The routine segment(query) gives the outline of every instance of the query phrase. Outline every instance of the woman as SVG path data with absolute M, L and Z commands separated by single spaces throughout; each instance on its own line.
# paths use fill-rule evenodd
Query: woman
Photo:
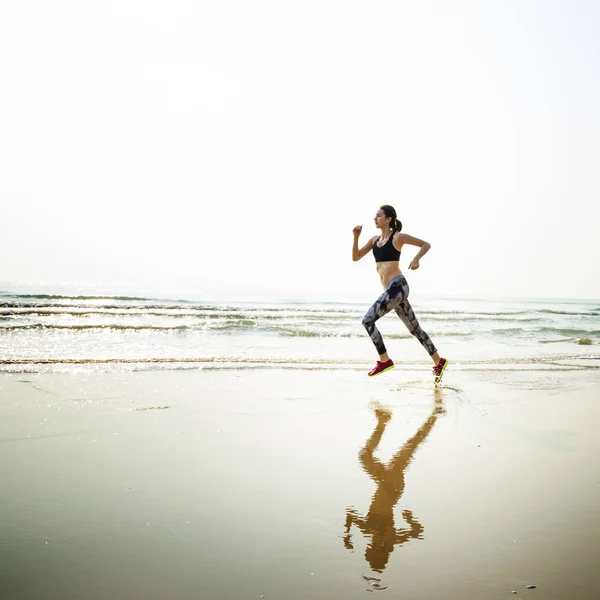
M 419 268 L 419 260 L 431 249 L 429 243 L 401 232 L 402 224 L 397 218 L 395 209 L 389 205 L 382 205 L 375 215 L 375 227 L 381 230 L 381 235 L 372 237 L 359 251 L 358 240 L 363 226 L 358 226 L 353 229 L 354 239 L 352 254 L 353 261 L 358 261 L 372 250 L 376 261 L 376 268 L 384 288 L 383 294 L 378 298 L 365 315 L 362 322 L 373 342 L 379 355 L 376 365 L 367 375 L 372 376 L 377 375 L 394 367 L 394 363 L 389 357 L 381 335 L 375 324 L 377 320 L 392 310 L 396 312 L 411 333 L 419 340 L 434 362 L 433 373 L 436 383 L 440 382 L 447 363 L 446 359 L 440 357 L 435 347 L 426 332 L 422 330 L 408 301 L 409 287 L 399 268 L 399 260 L 402 247 L 406 244 L 420 247 L 420 251 L 413 259 L 408 268 L 413 271 Z

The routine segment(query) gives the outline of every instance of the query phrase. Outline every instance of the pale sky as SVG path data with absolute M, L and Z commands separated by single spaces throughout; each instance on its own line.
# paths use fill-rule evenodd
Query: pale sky
M 433 244 L 417 273 L 405 270 L 417 249 L 405 248 L 400 264 L 409 277 L 412 293 L 600 298 L 599 202 L 600 198 L 600 2 L 576 0 L 268 1 L 4 1 L 0 6 L 0 191 L 2 218 L 0 281 L 138 285 L 158 288 L 227 289 L 319 296 L 379 295 L 380 288 L 372 255 L 355 264 L 351 261 L 352 227 L 364 224 L 362 243 L 376 233 L 372 218 L 381 203 L 394 204 L 407 232 Z

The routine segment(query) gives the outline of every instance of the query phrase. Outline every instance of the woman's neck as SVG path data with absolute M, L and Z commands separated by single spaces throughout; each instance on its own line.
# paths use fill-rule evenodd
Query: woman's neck
M 383 227 L 381 230 L 381 238 L 383 239 L 388 239 L 391 233 L 391 230 L 388 226 L 387 228 L 384 229 Z

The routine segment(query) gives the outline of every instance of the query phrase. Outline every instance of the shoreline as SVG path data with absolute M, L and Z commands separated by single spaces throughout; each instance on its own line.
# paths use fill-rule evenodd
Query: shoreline
M 0 359 L 0 365 L 39 364 L 111 364 L 182 363 L 219 363 L 236 365 L 241 364 L 270 364 L 281 366 L 299 364 L 350 365 L 357 365 L 364 366 L 372 363 L 374 359 L 336 359 L 317 357 L 299 357 L 295 358 L 280 356 L 255 356 L 257 357 L 221 355 L 221 356 L 135 357 L 89 357 L 69 358 L 65 357 L 49 358 L 12 358 Z M 487 365 L 509 365 L 552 364 L 558 361 L 576 360 L 587 361 L 600 361 L 600 355 L 559 354 L 558 355 L 527 357 L 494 357 L 482 359 L 452 359 L 452 363 L 458 366 Z M 428 358 L 412 359 L 400 358 L 397 364 L 411 366 L 432 363 Z

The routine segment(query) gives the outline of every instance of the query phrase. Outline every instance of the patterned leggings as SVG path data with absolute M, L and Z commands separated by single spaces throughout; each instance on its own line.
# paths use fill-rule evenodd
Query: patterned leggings
M 377 320 L 394 309 L 411 334 L 417 338 L 430 355 L 435 354 L 437 350 L 426 332 L 422 330 L 411 306 L 408 301 L 409 287 L 405 277 L 399 276 L 392 279 L 385 289 L 383 293 L 368 310 L 362 321 L 379 354 L 382 355 L 386 353 L 386 348 L 381 335 L 375 324 Z

